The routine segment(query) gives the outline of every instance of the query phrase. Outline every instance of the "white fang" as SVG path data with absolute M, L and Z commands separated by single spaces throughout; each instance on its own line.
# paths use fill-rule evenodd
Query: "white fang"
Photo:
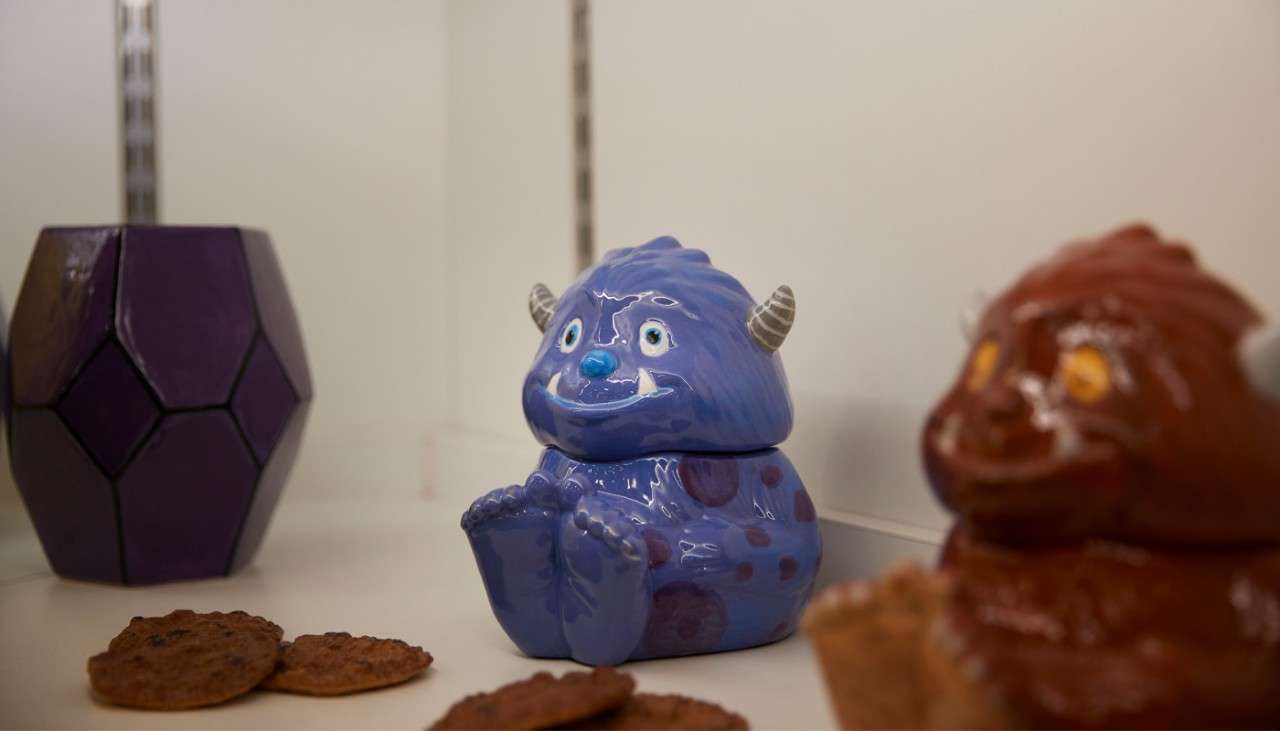
M 638 378 L 637 395 L 642 396 L 651 393 L 656 392 L 657 388 L 655 383 L 650 373 L 644 368 L 638 368 Z

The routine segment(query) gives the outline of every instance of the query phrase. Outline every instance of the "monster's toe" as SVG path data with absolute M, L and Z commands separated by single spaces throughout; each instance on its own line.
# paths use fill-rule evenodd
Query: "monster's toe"
M 534 505 L 545 508 L 556 509 L 560 506 L 555 476 L 545 470 L 538 470 L 530 475 L 524 486 L 524 492 L 528 501 Z
M 637 560 L 641 555 L 640 545 L 644 540 L 636 535 L 636 527 L 630 522 L 620 516 L 616 520 L 604 522 L 603 532 L 601 537 L 607 545 L 628 559 Z
M 511 485 L 504 490 L 501 499 L 502 509 L 506 512 L 514 512 L 523 508 L 526 503 L 526 496 L 525 489 L 518 485 Z
M 603 542 L 607 547 L 629 559 L 638 559 L 642 554 L 643 540 L 637 536 L 637 529 L 620 510 L 605 507 L 596 500 L 588 498 L 580 500 L 573 516 L 573 524 L 588 535 Z

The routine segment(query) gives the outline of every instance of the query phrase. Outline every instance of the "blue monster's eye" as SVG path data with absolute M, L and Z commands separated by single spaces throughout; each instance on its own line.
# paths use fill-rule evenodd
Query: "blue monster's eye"
M 639 342 L 641 351 L 644 355 L 652 357 L 660 356 L 666 353 L 671 347 L 670 335 L 666 327 L 662 322 L 655 320 L 648 320 L 641 325 L 639 332 Z
M 575 318 L 567 324 L 561 334 L 559 341 L 559 350 L 564 353 L 570 353 L 575 350 L 581 340 L 582 322 L 580 318 Z

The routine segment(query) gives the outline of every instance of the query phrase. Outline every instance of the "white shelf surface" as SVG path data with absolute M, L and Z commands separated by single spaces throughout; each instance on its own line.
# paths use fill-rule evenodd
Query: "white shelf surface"
M 573 662 L 530 659 L 521 655 L 505 636 L 490 612 L 471 553 L 457 522 L 463 504 L 410 497 L 377 501 L 291 499 L 286 493 L 258 559 L 243 573 L 226 579 L 126 588 L 63 580 L 50 573 L 21 506 L 5 505 L 0 527 L 0 728 L 425 728 L 463 695 L 493 688 L 543 669 L 555 673 L 580 668 Z M 335 699 L 256 692 L 217 707 L 176 713 L 138 711 L 102 704 L 92 696 L 85 669 L 87 657 L 105 649 L 109 640 L 135 615 L 161 615 L 179 607 L 203 611 L 240 609 L 269 618 L 284 628 L 286 637 L 335 630 L 403 639 L 431 651 L 435 662 L 423 677 L 398 687 Z M 642 691 L 683 693 L 717 702 L 746 716 L 754 728 L 832 728 L 833 724 L 819 673 L 806 639 L 799 634 L 776 644 L 739 652 L 627 664 Z

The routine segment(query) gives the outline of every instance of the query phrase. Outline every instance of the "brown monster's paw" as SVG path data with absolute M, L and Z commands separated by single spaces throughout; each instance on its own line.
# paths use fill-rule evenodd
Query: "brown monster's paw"
M 899 565 L 879 580 L 853 582 L 830 587 L 814 599 L 803 623 L 817 652 L 835 711 L 842 729 L 872 728 L 893 729 L 918 728 L 999 728 L 1013 725 L 975 681 L 979 667 L 966 657 L 963 646 L 939 622 L 951 588 L 943 575 L 925 572 L 918 564 Z

